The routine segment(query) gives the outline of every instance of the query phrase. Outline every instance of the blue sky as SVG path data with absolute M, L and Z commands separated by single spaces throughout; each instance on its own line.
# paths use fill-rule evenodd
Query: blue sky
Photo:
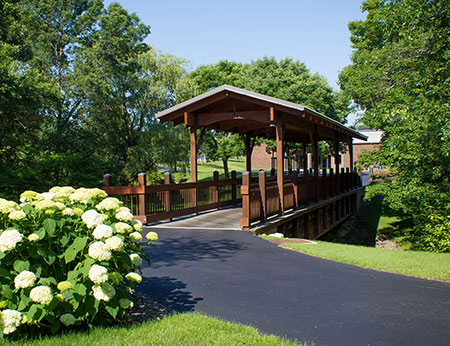
M 157 49 L 189 60 L 192 68 L 207 64 L 212 64 L 224 59 L 245 63 L 267 56 L 279 59 L 287 57 L 304 62 L 311 71 L 325 77 L 330 85 L 336 88 L 339 71 L 350 63 L 351 47 L 349 39 L 350 35 L 347 25 L 349 21 L 364 19 L 365 15 L 360 10 L 362 0 L 258 0 L 234 0 L 220 1 L 208 0 L 118 0 L 120 4 L 130 12 L 136 13 L 143 23 L 151 26 L 151 32 L 146 41 Z M 105 0 L 105 6 L 115 1 Z

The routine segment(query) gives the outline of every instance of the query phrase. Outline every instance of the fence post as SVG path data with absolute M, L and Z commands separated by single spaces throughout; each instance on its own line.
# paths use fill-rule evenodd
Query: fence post
M 215 185 L 213 185 L 213 203 L 218 203 L 219 201 L 219 191 L 218 187 L 219 177 L 219 173 L 218 171 L 214 171 L 213 174 L 213 180 L 215 183 Z
M 104 175 L 104 185 L 105 187 L 112 186 L 112 175 L 108 173 Z
M 236 191 L 237 185 L 236 171 L 234 169 L 231 173 L 232 184 L 231 187 L 231 198 L 234 204 L 237 204 L 237 195 Z
M 346 191 L 350 190 L 350 171 L 348 167 L 346 169 L 346 180 L 345 178 L 346 184 L 345 183 L 346 188 Z
M 266 178 L 265 171 L 259 171 L 258 176 L 259 186 L 261 199 L 260 212 L 260 220 L 261 222 L 265 222 L 267 218 L 267 207 L 266 186 Z
M 322 196 L 324 200 L 326 200 L 328 196 L 327 185 L 327 171 L 324 167 L 322 170 Z
M 147 221 L 146 223 L 147 208 L 146 187 L 146 174 L 144 173 L 139 173 L 138 176 L 138 183 L 141 188 L 141 190 L 139 194 L 139 216 L 142 216 L 146 225 Z
M 340 188 L 339 192 L 342 193 L 345 191 L 345 169 L 343 168 L 341 168 L 341 171 L 339 177 L 339 188 Z
M 330 168 L 329 185 L 329 196 L 333 196 L 335 195 L 334 176 L 334 172 L 333 168 Z
M 164 191 L 165 197 L 164 199 L 165 201 L 165 212 L 170 212 L 171 210 L 171 195 L 170 191 Z M 165 174 L 164 172 L 164 184 L 170 184 L 171 182 L 171 174 L 170 172 L 166 172 Z M 171 221 L 171 218 L 170 219 Z
M 293 208 L 294 210 L 298 209 L 298 208 L 300 204 L 299 190 L 298 171 L 293 171 L 292 178 L 293 184 L 294 200 L 294 204 Z
M 310 189 L 311 191 L 309 184 L 310 180 L 309 177 L 309 173 L 308 169 L 304 171 L 304 190 L 305 202 L 305 206 L 308 206 L 310 203 Z
M 241 188 L 242 202 L 242 213 L 243 211 L 242 217 L 240 220 L 240 225 L 243 229 L 244 230 L 249 230 L 250 228 L 250 175 L 248 171 L 244 171 L 242 174 L 242 184 Z
M 275 168 L 271 168 L 270 172 L 270 176 L 273 177 L 275 176 Z

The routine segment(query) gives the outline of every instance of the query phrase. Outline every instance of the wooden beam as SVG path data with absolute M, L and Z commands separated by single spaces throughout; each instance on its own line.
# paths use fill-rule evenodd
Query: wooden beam
M 197 172 L 197 152 L 198 154 L 197 141 L 196 129 L 194 126 L 190 127 L 190 157 L 191 163 L 190 161 L 191 175 L 191 182 L 197 182 L 198 175 Z
M 283 124 L 280 118 L 276 118 L 276 134 L 277 156 L 277 183 L 279 195 L 279 215 L 284 215 L 284 163 L 283 152 L 284 154 L 283 145 L 283 133 L 284 131 Z
M 251 173 L 251 157 L 253 149 L 253 146 L 255 142 L 253 139 L 253 142 L 249 133 L 241 135 L 243 139 L 245 148 L 246 156 L 246 170 Z
M 204 136 L 206 132 L 207 129 L 206 128 L 202 128 L 200 135 L 197 141 L 196 149 L 197 155 L 198 153 L 198 152 L 204 138 Z
M 184 112 L 184 124 L 187 126 L 195 126 L 195 119 L 194 114 L 186 112 Z
M 209 126 L 216 123 L 228 120 L 233 120 L 237 121 L 242 120 L 251 120 L 260 123 L 265 124 L 269 124 L 269 112 L 266 110 L 259 111 L 249 111 L 235 112 L 238 114 L 234 115 L 232 111 L 228 112 L 212 113 L 197 113 L 199 121 L 198 126 Z
M 353 154 L 353 143 L 351 138 L 348 144 L 349 150 L 350 166 L 350 172 L 353 172 L 354 169 L 353 168 L 354 163 L 353 162 L 354 159 Z

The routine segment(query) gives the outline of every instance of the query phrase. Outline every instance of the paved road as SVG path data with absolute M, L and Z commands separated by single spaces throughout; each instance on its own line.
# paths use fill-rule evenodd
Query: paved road
M 425 280 L 378 272 L 316 258 L 283 249 L 243 231 L 205 231 L 164 229 L 159 231 L 160 241 L 147 250 L 152 258 L 152 266 L 144 269 L 144 280 L 137 288 L 179 311 L 199 311 L 228 320 L 254 326 L 263 332 L 276 334 L 301 341 L 314 341 L 316 345 L 450 345 L 450 284 Z

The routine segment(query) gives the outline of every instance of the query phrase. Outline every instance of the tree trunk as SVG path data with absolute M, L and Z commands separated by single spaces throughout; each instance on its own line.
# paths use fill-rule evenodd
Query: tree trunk
M 230 179 L 229 174 L 228 162 L 228 158 L 226 159 L 222 159 L 224 170 L 225 175 L 225 179 Z

